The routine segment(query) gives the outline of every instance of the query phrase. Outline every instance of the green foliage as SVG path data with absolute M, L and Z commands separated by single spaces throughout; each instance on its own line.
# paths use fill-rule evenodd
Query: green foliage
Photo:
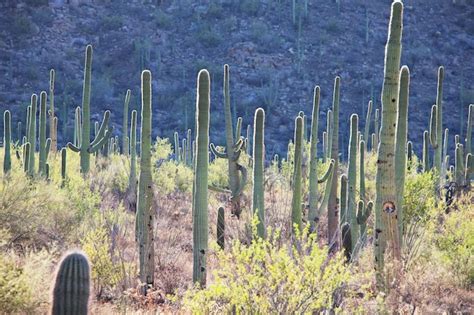
M 118 30 L 123 26 L 123 19 L 121 16 L 117 15 L 107 15 L 102 18 L 101 23 L 101 28 L 103 31 L 107 31 Z
M 257 14 L 260 6 L 260 1 L 256 0 L 244 0 L 240 2 L 240 9 L 242 13 L 247 15 L 254 16 Z
M 348 267 L 344 265 L 344 257 L 339 253 L 332 258 L 328 257 L 328 248 L 318 246 L 314 233 L 307 237 L 308 233 L 296 233 L 296 244 L 287 244 L 280 236 L 280 232 L 269 229 L 268 235 L 273 235 L 266 240 L 256 237 L 256 224 L 258 220 L 256 218 L 253 223 L 255 237 L 249 246 L 236 241 L 231 244 L 229 251 L 216 251 L 217 265 L 214 272 L 213 282 L 205 289 L 191 288 L 185 293 L 183 303 L 185 308 L 192 312 L 217 314 L 224 313 L 257 313 L 262 314 L 275 312 L 289 314 L 293 313 L 320 312 L 332 308 L 334 292 L 342 288 L 349 280 L 351 275 Z
M 219 33 L 212 29 L 211 25 L 205 25 L 201 26 L 197 34 L 197 37 L 198 41 L 202 43 L 206 48 L 210 48 L 218 46 L 221 42 L 221 37 Z
M 113 263 L 110 254 L 111 249 L 110 247 L 111 243 L 110 233 L 103 224 L 102 225 L 88 231 L 85 236 L 81 241 L 83 251 L 86 253 L 91 263 L 91 275 L 96 292 L 102 292 L 104 288 L 110 289 L 117 284 L 120 278 L 120 269 L 118 265 Z
M 181 163 L 178 164 L 173 161 L 164 161 L 161 165 L 153 170 L 153 179 L 157 187 L 160 187 L 160 193 L 164 194 L 168 194 L 177 191 L 183 192 L 190 193 L 192 188 L 193 174 L 192 169 Z
M 457 202 L 457 209 L 444 216 L 444 221 L 442 225 L 434 235 L 434 240 L 436 247 L 440 250 L 442 260 L 459 285 L 466 288 L 474 286 L 474 213 L 472 210 L 472 200 L 468 197 Z
M 156 27 L 164 29 L 169 29 L 172 25 L 173 21 L 172 17 L 164 12 L 160 9 L 158 9 L 153 15 L 153 19 L 156 26 Z
M 23 269 L 15 264 L 15 262 L 10 258 L 0 254 L 0 309 L 6 313 L 18 313 L 27 309 L 31 302 L 32 296 L 29 286 L 28 279 L 24 276 Z
M 405 226 L 411 222 L 420 220 L 425 221 L 429 219 L 433 209 L 436 208 L 436 198 L 434 193 L 436 186 L 436 178 L 433 172 L 417 173 L 413 171 L 406 174 L 404 197 L 404 208 L 403 225 Z

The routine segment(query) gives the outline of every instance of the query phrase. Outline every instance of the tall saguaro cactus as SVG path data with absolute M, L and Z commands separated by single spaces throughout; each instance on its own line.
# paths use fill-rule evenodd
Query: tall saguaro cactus
M 399 75 L 401 51 L 401 46 L 403 18 L 403 4 L 398 1 L 392 2 L 388 37 L 385 49 L 384 78 L 382 93 L 382 121 L 380 133 L 380 141 L 378 147 L 378 153 L 376 177 L 375 227 L 374 249 L 377 284 L 380 288 L 384 287 L 382 272 L 384 268 L 384 256 L 388 243 L 392 256 L 396 259 L 400 260 L 400 247 L 397 218 L 399 205 L 396 202 L 395 161 L 394 157 L 395 149 L 395 138 L 396 128 L 399 85 Z
M 29 176 L 34 176 L 35 172 L 35 159 L 36 137 L 36 124 L 37 102 L 37 95 L 33 94 L 31 98 L 30 113 L 28 125 L 28 134 L 27 141 L 30 143 L 28 159 L 28 166 L 27 168 Z
M 407 66 L 403 66 L 400 71 L 399 84 L 399 95 L 398 114 L 396 130 L 395 155 L 396 205 L 398 205 L 398 217 L 400 241 L 402 241 L 403 229 L 403 212 L 405 177 L 407 166 L 407 158 L 406 149 L 407 135 L 408 113 L 409 90 L 410 76 L 409 70 Z
M 352 242 L 352 248 L 354 248 L 356 243 L 358 239 L 358 235 L 359 231 L 357 227 L 357 210 L 356 197 L 357 169 L 357 163 L 358 123 L 358 114 L 352 114 L 350 118 L 350 136 L 349 140 L 348 171 L 348 181 L 347 204 L 347 215 L 346 220 L 350 225 L 351 238 Z
M 435 106 L 436 113 L 434 122 L 435 122 L 434 126 L 430 130 L 430 136 L 431 144 L 434 149 L 434 157 L 433 164 L 439 175 L 441 173 L 442 161 L 442 149 L 443 145 L 442 142 L 443 138 L 442 115 L 442 101 L 443 89 L 444 71 L 444 67 L 440 66 L 438 70 L 437 94 L 436 101 L 436 108 Z
M 364 140 L 367 144 L 367 148 L 368 147 L 369 139 L 370 126 L 372 110 L 373 106 L 372 100 L 370 100 L 368 104 L 368 107 L 366 117 L 364 133 Z
M 79 315 L 88 315 L 88 306 L 90 291 L 90 269 L 88 259 L 84 254 L 77 252 L 72 252 L 63 258 L 59 266 L 56 276 L 53 293 L 52 306 L 51 315 L 68 315 L 72 314 Z
M 112 133 L 114 127 L 109 127 L 108 124 L 110 114 L 109 110 L 105 112 L 101 126 L 94 140 L 90 143 L 91 128 L 90 125 L 90 105 L 91 83 L 92 53 L 92 46 L 89 44 L 86 48 L 85 59 L 85 65 L 83 85 L 82 112 L 82 124 L 79 123 L 81 133 L 80 140 L 80 147 L 68 142 L 68 147 L 75 152 L 80 152 L 80 158 L 81 174 L 87 174 L 90 169 L 90 154 L 96 152 L 106 144 Z
M 198 75 L 196 113 L 196 153 L 194 169 L 193 198 L 193 283 L 198 282 L 203 288 L 206 284 L 206 277 L 207 271 L 206 266 L 206 262 L 208 246 L 208 175 L 209 153 L 208 155 L 209 139 L 210 99 L 210 77 L 207 70 L 201 70 Z
M 11 115 L 10 111 L 6 110 L 4 113 L 4 155 L 3 168 L 4 174 L 7 174 L 11 169 Z
M 50 103 L 49 112 L 49 118 L 50 130 L 49 137 L 51 140 L 51 144 L 50 148 L 53 153 L 57 151 L 57 117 L 55 117 L 54 93 L 55 87 L 55 70 L 51 68 L 50 73 L 49 98 Z
M 224 111 L 226 130 L 226 152 L 224 153 L 218 152 L 211 143 L 211 151 L 218 157 L 228 159 L 228 167 L 229 185 L 231 196 L 232 207 L 231 212 L 238 217 L 241 211 L 240 206 L 240 202 L 241 194 L 246 183 L 247 171 L 245 167 L 237 162 L 243 149 L 243 141 L 240 139 L 241 119 L 239 120 L 236 130 L 239 134 L 234 134 L 232 122 L 229 81 L 229 67 L 226 63 L 224 66 Z M 241 176 L 238 174 L 240 170 Z
M 466 154 L 473 153 L 472 148 L 472 128 L 474 124 L 474 104 L 470 104 L 469 107 L 467 125 L 466 139 L 465 144 L 466 144 L 465 148 Z
M 129 186 L 129 190 L 134 193 L 135 192 L 136 182 L 136 145 L 137 137 L 136 133 L 137 125 L 137 111 L 133 110 L 131 114 L 131 118 L 130 141 L 130 167 Z
M 334 84 L 333 101 L 333 110 L 332 108 L 333 121 L 331 130 L 332 136 L 330 141 L 331 147 L 331 159 L 334 160 L 334 174 L 337 174 L 339 155 L 339 110 L 340 88 L 340 77 L 336 76 Z M 328 204 L 328 238 L 331 249 L 337 248 L 337 232 L 339 227 L 338 220 L 339 212 L 337 200 L 338 183 L 337 176 L 333 176 L 332 181 L 331 191 Z
M 295 129 L 294 140 L 295 146 L 294 161 L 293 184 L 292 207 L 292 226 L 296 225 L 299 230 L 301 231 L 303 227 L 302 224 L 302 166 L 303 144 L 303 117 L 297 116 L 295 123 Z
M 140 263 L 139 274 L 142 285 L 142 293 L 146 294 L 147 288 L 154 285 L 154 211 L 152 207 L 153 192 L 152 187 L 151 154 L 152 109 L 151 72 L 147 70 L 143 70 L 141 78 L 141 90 L 142 98 L 141 121 L 141 147 L 140 170 L 138 188 L 137 210 L 136 215 L 136 233 L 139 250 L 139 259 Z
M 130 139 L 128 133 L 128 114 L 129 106 L 131 95 L 131 91 L 129 88 L 126 92 L 124 103 L 123 111 L 123 115 L 122 136 L 122 151 L 125 156 L 129 156 Z
M 47 166 L 47 160 L 50 149 L 51 143 L 51 138 L 46 139 L 46 121 L 47 123 L 46 102 L 47 94 L 43 91 L 40 95 L 40 108 L 39 131 L 39 174 L 45 177 Z
M 260 238 L 265 238 L 265 220 L 264 197 L 264 133 L 265 113 L 262 108 L 258 108 L 255 113 L 254 122 L 253 156 L 253 211 L 257 213 L 258 218 L 257 233 Z

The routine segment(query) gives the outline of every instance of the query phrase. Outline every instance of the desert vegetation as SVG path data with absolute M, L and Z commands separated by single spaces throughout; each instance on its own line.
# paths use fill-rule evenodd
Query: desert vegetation
M 217 105 L 224 118 L 223 143 L 213 143 L 210 138 L 212 77 L 207 69 L 200 70 L 195 81 L 195 129 L 173 131 L 173 139 L 152 137 L 152 129 L 161 122 L 154 118 L 154 76 L 148 69 L 141 72 L 140 110 L 130 110 L 131 90 L 124 94 L 121 135 L 114 130 L 110 110 L 98 117 L 93 110 L 93 46 L 85 48 L 82 106 L 76 107 L 73 138 L 66 145 L 57 140 L 61 122 L 55 113 L 55 70 L 50 71 L 49 90 L 31 96 L 31 102 L 13 125 L 11 110 L 4 111 L 4 131 L 0 159 L 4 169 L 0 189 L 0 311 L 6 313 L 98 314 L 193 313 L 201 314 L 244 313 L 299 313 L 384 314 L 470 313 L 474 311 L 474 237 L 472 128 L 474 124 L 474 105 L 470 104 L 462 137 L 450 134 L 443 124 L 443 100 L 444 66 L 438 68 L 437 92 L 423 139 L 411 138 L 407 122 L 410 116 L 410 69 L 401 64 L 404 7 L 401 1 L 392 2 L 386 42 L 380 109 L 369 100 L 365 118 L 353 113 L 347 122 L 340 119 L 341 76 L 334 77 L 332 105 L 326 114 L 326 130 L 320 128 L 321 86 L 314 86 L 312 113 L 298 112 L 294 120 L 294 139 L 288 139 L 287 156 L 266 156 L 267 112 L 256 107 L 253 121 L 245 122 L 231 106 L 232 68 L 223 65 L 223 104 Z M 417 155 L 412 147 L 414 142 L 423 143 L 423 154 Z M 454 141 L 455 151 L 449 152 L 449 141 Z

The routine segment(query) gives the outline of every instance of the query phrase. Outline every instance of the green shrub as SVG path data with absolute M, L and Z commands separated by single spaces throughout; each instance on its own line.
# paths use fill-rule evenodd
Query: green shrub
M 406 173 L 404 198 L 403 221 L 405 226 L 411 222 L 421 220 L 424 222 L 431 218 L 436 207 L 436 199 L 435 195 L 436 179 L 432 172 L 420 173 L 416 173 L 414 170 Z
M 29 35 L 34 31 L 34 27 L 30 20 L 30 18 L 22 14 L 17 14 L 14 19 L 12 28 L 13 32 L 17 35 Z
M 260 5 L 260 1 L 258 0 L 244 0 L 240 2 L 240 9 L 243 14 L 246 14 L 251 16 L 255 16 L 258 12 Z
M 172 17 L 164 12 L 160 9 L 154 13 L 154 22 L 158 28 L 167 29 L 169 29 L 172 25 L 172 21 L 173 23 Z
M 205 47 L 210 48 L 218 46 L 221 42 L 221 38 L 219 34 L 215 31 L 208 25 L 204 25 L 206 26 L 201 27 L 197 35 L 198 41 L 202 43 Z
M 259 314 L 278 313 L 286 314 L 301 313 L 319 313 L 333 308 L 335 291 L 342 292 L 342 288 L 349 280 L 351 276 L 348 266 L 344 264 L 344 258 L 340 253 L 330 258 L 326 247 L 320 248 L 313 233 L 309 238 L 305 232 L 300 236 L 296 236 L 296 241 L 293 246 L 285 242 L 279 235 L 278 230 L 273 233 L 270 228 L 268 235 L 273 235 L 266 240 L 255 238 L 249 246 L 236 241 L 232 243 L 228 251 L 222 251 L 216 248 L 217 265 L 213 273 L 213 281 L 205 289 L 193 288 L 186 292 L 183 301 L 184 307 L 194 313 L 210 313 L 214 314 L 229 313 L 255 313 Z
M 123 19 L 121 16 L 111 15 L 112 16 L 107 15 L 102 18 L 101 23 L 101 29 L 107 31 L 116 30 L 120 29 L 123 25 Z
M 3 255 L 0 255 L 0 309 L 6 313 L 18 313 L 25 310 L 30 305 L 32 296 L 27 280 L 23 275 L 23 269 L 17 266 L 13 260 Z
M 467 288 L 474 286 L 474 213 L 472 207 L 472 195 L 458 201 L 456 205 L 458 209 L 445 215 L 443 224 L 438 228 L 438 232 L 434 232 L 434 241 L 437 247 L 440 251 L 442 260 L 447 266 L 448 271 L 453 275 L 458 285 Z

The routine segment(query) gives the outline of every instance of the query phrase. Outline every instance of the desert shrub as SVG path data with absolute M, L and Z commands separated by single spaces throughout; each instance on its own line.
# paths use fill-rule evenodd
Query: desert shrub
M 0 182 L 0 229 L 7 230 L 10 236 L 7 243 L 11 246 L 20 247 L 36 246 L 37 247 L 50 246 L 55 242 L 63 242 L 70 238 L 73 232 L 70 227 L 78 222 L 78 218 L 75 204 L 72 202 L 70 194 L 61 190 L 56 186 L 40 179 L 28 179 L 21 171 L 17 172 L 14 170 L 10 175 L 9 179 Z
M 23 276 L 23 272 L 22 268 L 17 266 L 13 260 L 3 255 L 0 255 L 0 309 L 6 313 L 16 313 L 20 311 L 24 311 L 31 303 L 31 293 L 27 279 Z
M 433 213 L 433 211 L 436 207 L 436 198 L 435 194 L 436 182 L 436 178 L 432 172 L 418 173 L 414 172 L 407 172 L 406 176 L 404 197 L 403 218 L 403 222 L 405 226 L 411 222 L 420 220 L 424 221 L 428 220 Z
M 199 42 L 203 45 L 208 48 L 210 48 L 218 46 L 221 42 L 221 38 L 219 34 L 214 30 L 213 30 L 211 26 L 206 24 L 206 25 L 201 26 L 197 34 L 197 38 Z
M 107 15 L 102 18 L 101 23 L 101 29 L 105 31 L 117 30 L 121 28 L 123 25 L 123 19 L 121 16 L 113 15 L 109 16 Z
M 127 158 L 121 155 L 112 155 L 106 158 L 100 160 L 106 165 L 104 169 L 93 169 L 90 176 L 92 189 L 102 194 L 109 192 L 109 193 L 113 193 L 119 196 L 124 194 L 128 186 L 129 176 L 129 170 L 130 164 Z
M 22 14 L 18 14 L 14 19 L 12 29 L 16 35 L 27 35 L 31 34 L 34 30 L 34 27 L 30 20 L 27 16 Z
M 193 172 L 191 168 L 181 163 L 177 164 L 176 162 L 172 161 L 164 161 L 159 167 L 154 169 L 153 175 L 153 179 L 157 186 L 160 190 L 160 193 L 168 194 L 176 190 L 183 192 L 191 192 L 193 180 Z
M 227 159 L 217 158 L 215 158 L 209 165 L 208 176 L 208 180 L 209 184 L 214 186 L 224 188 L 222 187 L 227 187 L 229 186 L 228 181 L 228 164 Z
M 154 13 L 154 22 L 158 28 L 167 29 L 169 29 L 172 25 L 173 21 L 171 16 L 167 14 L 160 9 Z
M 213 273 L 213 282 L 204 289 L 194 288 L 187 291 L 183 299 L 184 307 L 193 312 L 202 313 L 292 313 L 317 313 L 333 308 L 334 293 L 342 288 L 350 278 L 349 266 L 345 265 L 343 255 L 337 254 L 330 259 L 326 246 L 321 248 L 317 243 L 315 235 L 307 236 L 307 232 L 297 237 L 295 244 L 289 244 L 283 241 L 278 232 L 268 231 L 272 236 L 265 240 L 254 237 L 252 243 L 248 246 L 236 241 L 232 243 L 228 251 L 216 250 L 217 266 Z
M 81 241 L 83 250 L 87 255 L 91 263 L 91 274 L 93 281 L 94 287 L 98 297 L 102 295 L 104 288 L 112 288 L 118 281 L 119 277 L 118 266 L 114 265 L 109 254 L 111 241 L 109 233 L 103 226 L 101 226 L 87 232 L 86 236 Z
M 442 260 L 446 265 L 448 270 L 454 277 L 458 285 L 467 288 L 474 285 L 474 213 L 472 210 L 472 200 L 469 198 L 464 198 L 457 202 L 458 209 L 445 215 L 443 224 L 437 229 L 438 233 L 434 232 L 434 243 L 441 253 Z

